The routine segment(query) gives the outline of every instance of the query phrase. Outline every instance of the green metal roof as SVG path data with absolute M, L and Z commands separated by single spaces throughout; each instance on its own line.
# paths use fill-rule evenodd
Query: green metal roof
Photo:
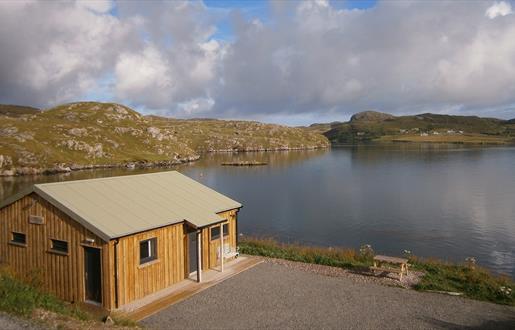
M 186 221 L 197 227 L 202 227 L 225 220 L 218 213 L 232 209 L 241 208 L 241 204 L 209 188 L 186 176 L 174 171 L 146 174 L 122 176 L 105 178 L 40 184 L 34 185 L 34 191 L 94 233 L 106 241 L 112 239 L 168 225 Z

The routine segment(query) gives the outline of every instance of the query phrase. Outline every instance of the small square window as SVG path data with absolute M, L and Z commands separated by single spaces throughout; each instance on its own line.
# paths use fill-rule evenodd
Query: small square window
M 51 250 L 56 252 L 63 253 L 68 253 L 68 243 L 69 242 L 60 240 L 53 239 L 51 240 L 52 244 Z
M 13 243 L 22 244 L 26 244 L 26 234 L 17 232 L 12 232 L 12 237 L 11 242 Z
M 211 240 L 215 240 L 220 238 L 220 226 L 216 226 L 211 228 Z M 224 237 L 228 236 L 229 234 L 229 224 L 225 223 L 227 224 L 223 224 L 223 233 Z
M 214 227 L 212 227 L 211 230 L 211 240 L 215 240 L 220 238 L 220 227 L 218 226 Z
M 154 238 L 146 240 L 140 242 L 140 265 L 157 259 L 157 238 Z

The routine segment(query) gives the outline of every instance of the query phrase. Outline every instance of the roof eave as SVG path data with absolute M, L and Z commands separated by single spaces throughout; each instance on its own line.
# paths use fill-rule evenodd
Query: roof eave
M 34 185 L 33 191 L 35 192 L 55 207 L 57 208 L 90 231 L 99 237 L 106 242 L 108 242 L 115 237 L 110 236 L 96 227 L 68 208 L 48 194 L 43 190 L 36 185 Z
M 35 191 L 33 186 L 30 186 L 32 187 L 23 190 L 9 197 L 0 203 L 0 209 L 1 209 L 11 204 L 28 195 Z

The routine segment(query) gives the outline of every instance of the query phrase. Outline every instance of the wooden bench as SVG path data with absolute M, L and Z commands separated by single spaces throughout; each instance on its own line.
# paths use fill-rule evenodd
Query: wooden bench
M 230 245 L 229 244 L 225 244 L 224 247 L 224 259 L 228 259 L 230 258 L 237 257 L 239 256 L 239 252 L 236 248 L 236 250 L 231 249 Z
M 403 274 L 408 275 L 408 260 L 404 258 L 393 257 L 381 255 L 378 255 L 373 258 L 374 263 L 373 267 L 369 267 L 375 274 L 375 271 L 379 271 L 393 273 L 399 273 L 399 280 L 402 281 Z M 390 265 L 394 265 L 398 267 L 386 267 L 382 265 L 384 264 Z

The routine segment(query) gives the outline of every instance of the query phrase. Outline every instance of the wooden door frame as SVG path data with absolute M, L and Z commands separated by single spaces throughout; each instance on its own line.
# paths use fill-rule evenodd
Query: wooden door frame
M 103 292 L 104 288 L 103 281 L 103 273 L 102 260 L 103 256 L 102 252 L 103 252 L 101 247 L 90 246 L 82 244 L 81 245 L 83 248 L 83 263 L 82 261 L 83 267 L 83 283 L 84 287 L 83 294 L 83 301 L 86 303 L 103 306 Z M 100 272 L 100 301 L 95 301 L 89 300 L 86 298 L 87 294 L 86 271 L 86 250 L 87 248 L 99 250 L 100 257 L 99 258 L 100 268 L 99 266 Z

